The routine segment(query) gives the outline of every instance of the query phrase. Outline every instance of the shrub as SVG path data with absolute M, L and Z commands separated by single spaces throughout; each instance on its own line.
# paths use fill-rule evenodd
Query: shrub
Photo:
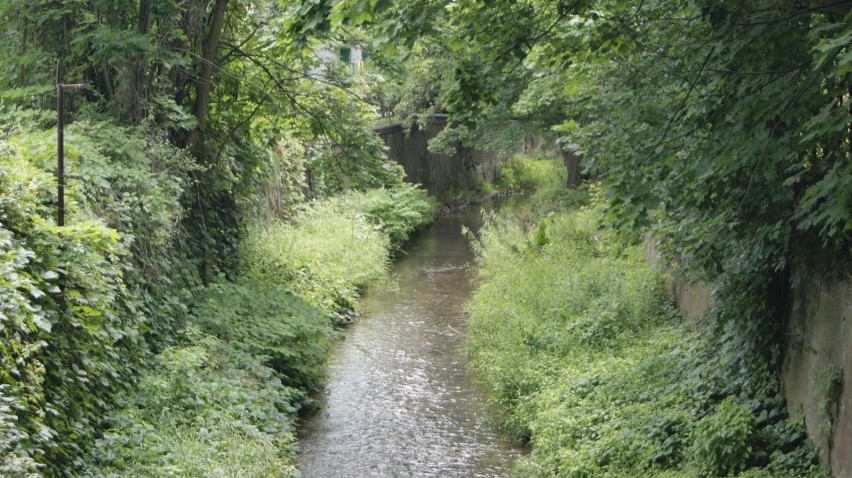
M 690 457 L 696 464 L 703 475 L 724 476 L 741 471 L 746 467 L 752 451 L 752 440 L 754 433 L 754 420 L 748 408 L 729 397 L 720 403 L 714 413 L 703 418 L 696 424 L 692 431 L 692 446 L 690 450 Z
M 742 473 L 746 476 L 788 476 L 819 478 L 827 476 L 811 446 L 806 443 L 801 425 L 787 419 L 778 383 L 741 366 L 748 356 L 735 347 L 735 327 L 699 337 L 676 316 L 666 296 L 663 278 L 645 263 L 639 246 L 601 228 L 600 200 L 592 187 L 591 205 L 577 210 L 523 218 L 526 228 L 513 217 L 489 216 L 475 245 L 480 283 L 469 304 L 468 350 L 489 391 L 501 425 L 510 435 L 531 442 L 532 454 L 516 462 L 513 476 L 607 477 L 620 478 L 643 476 L 678 478 Z
M 22 406 L 15 397 L 7 397 L 4 391 L 8 389 L 8 385 L 0 385 L 0 476 L 11 478 L 40 478 L 39 465 L 29 455 L 23 444 L 27 437 L 16 425 L 17 417 L 13 410 Z
M 431 223 L 437 208 L 437 201 L 417 185 L 404 184 L 390 189 L 375 189 L 364 192 L 351 192 L 336 199 L 336 209 L 343 214 L 349 211 L 362 214 L 369 223 L 377 227 L 389 237 L 391 246 L 396 250 L 409 238 L 413 232 Z
M 244 274 L 258 281 L 285 286 L 314 306 L 333 316 L 337 322 L 347 321 L 355 311 L 358 292 L 384 279 L 389 263 L 388 253 L 389 240 L 380 230 L 368 223 L 362 215 L 342 212 L 338 200 L 330 199 L 312 203 L 309 208 L 301 212 L 293 223 L 277 223 L 253 229 L 244 244 L 242 256 Z
M 519 190 L 532 191 L 550 182 L 559 175 L 558 171 L 559 166 L 554 160 L 547 158 L 538 158 L 521 155 L 515 155 L 509 160 L 498 165 L 497 177 L 495 182 L 498 189 L 515 191 Z
M 66 187 L 66 227 L 55 225 L 55 137 L 51 131 L 28 131 L 20 126 L 6 129 L 0 143 L 0 364 L 0 395 L 15 406 L 9 408 L 15 419 L 7 422 L 14 445 L 0 446 L 41 465 L 40 471 L 51 476 L 66 476 L 70 463 L 84 453 L 99 432 L 101 416 L 113 406 L 116 392 L 133 384 L 134 376 L 151 348 L 160 347 L 184 318 L 183 302 L 189 295 L 183 284 L 191 282 L 193 273 L 174 246 L 184 211 L 179 205 L 187 173 L 195 167 L 185 153 L 169 144 L 165 135 L 144 127 L 126 129 L 107 122 L 91 123 L 79 122 L 67 128 L 66 171 L 83 176 L 83 180 L 70 180 Z
M 287 477 L 298 476 L 294 463 L 295 424 L 293 418 L 301 393 L 282 384 L 273 370 L 264 366 L 255 355 L 190 330 L 185 344 L 168 347 L 155 358 L 150 369 L 139 378 L 140 393 L 127 393 L 123 398 L 123 408 L 110 416 L 111 426 L 97 443 L 90 461 L 82 465 L 80 475 L 86 477 L 125 476 L 164 476 L 205 478 L 213 476 Z
M 14 425 L 15 449 L 44 465 L 49 465 L 48 472 L 60 475 L 68 461 L 81 453 L 97 431 L 97 419 L 109 406 L 114 392 L 127 382 L 140 357 L 139 323 L 135 317 L 122 314 L 121 301 L 126 292 L 121 276 L 127 258 L 115 231 L 95 222 L 77 221 L 63 228 L 54 227 L 50 202 L 53 185 L 48 175 L 32 167 L 15 148 L 5 149 L 0 145 L 0 307 L 0 385 L 5 400 L 19 405 L 10 409 L 15 416 Z
M 240 277 L 234 282 L 221 282 L 208 285 L 197 294 L 197 300 L 192 309 L 190 320 L 205 331 L 241 347 L 258 357 L 263 357 L 266 364 L 282 374 L 282 380 L 287 386 L 301 390 L 306 393 L 318 389 L 324 376 L 324 365 L 333 336 L 332 322 L 328 316 L 281 286 L 276 286 L 253 279 Z

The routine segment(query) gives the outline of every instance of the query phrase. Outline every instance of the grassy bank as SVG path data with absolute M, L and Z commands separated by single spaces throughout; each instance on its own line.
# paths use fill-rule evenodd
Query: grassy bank
M 733 346 L 737 343 L 723 324 L 704 323 L 705 334 L 698 333 L 675 313 L 666 294 L 662 275 L 645 264 L 640 245 L 602 228 L 602 214 L 593 193 L 592 205 L 573 209 L 553 208 L 564 200 L 545 195 L 533 200 L 533 211 L 510 217 L 489 216 L 477 246 L 479 286 L 470 303 L 469 349 L 474 364 L 489 389 L 503 429 L 516 438 L 530 442 L 533 453 L 518 462 L 513 472 L 516 477 L 691 477 L 716 476 L 763 477 L 826 477 L 799 422 L 788 417 L 777 379 L 741 365 L 752 359 L 749 351 Z
M 223 279 L 198 289 L 189 314 L 189 327 L 178 343 L 157 354 L 154 366 L 141 375 L 139 391 L 123 396 L 124 407 L 110 416 L 111 426 L 84 467 L 83 476 L 168 476 L 195 477 L 224 476 L 273 477 L 297 476 L 295 465 L 295 419 L 300 412 L 315 406 L 310 397 L 321 386 L 330 345 L 337 335 L 336 327 L 355 315 L 357 294 L 385 279 L 392 251 L 416 229 L 431 220 L 434 202 L 416 188 L 404 186 L 394 190 L 379 190 L 349 194 L 312 203 L 290 222 L 260 224 L 252 230 L 242 247 L 240 276 L 231 280 Z
M 310 396 L 322 385 L 325 361 L 337 327 L 355 314 L 357 296 L 368 287 L 384 280 L 390 259 L 411 232 L 432 220 L 436 203 L 422 190 L 400 182 L 390 187 L 329 197 L 300 207 L 288 223 L 268 221 L 251 195 L 244 197 L 242 209 L 219 210 L 229 199 L 203 210 L 224 216 L 197 229 L 181 199 L 194 194 L 189 177 L 208 172 L 154 130 L 83 122 L 68 127 L 67 168 L 83 177 L 66 185 L 66 226 L 55 227 L 56 180 L 49 171 L 55 164 L 53 134 L 40 129 L 9 128 L 0 138 L 0 476 L 12 478 L 87 476 L 292 476 L 295 415 L 314 406 Z

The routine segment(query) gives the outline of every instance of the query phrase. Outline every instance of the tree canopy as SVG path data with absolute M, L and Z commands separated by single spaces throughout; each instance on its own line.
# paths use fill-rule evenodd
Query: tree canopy
M 852 60 L 852 11 L 848 2 L 806 1 L 762 1 L 749 3 L 710 1 L 563 1 L 521 0 L 433 2 L 343 0 L 334 2 L 304 1 L 291 7 L 286 29 L 298 40 L 320 31 L 361 27 L 373 32 L 375 50 L 391 55 L 401 52 L 441 66 L 428 74 L 441 78 L 433 109 L 449 113 L 458 134 L 493 139 L 495 130 L 517 128 L 518 123 L 556 141 L 563 151 L 581 158 L 585 176 L 603 181 L 609 196 L 611 218 L 626 228 L 658 228 L 685 267 L 711 278 L 747 256 L 771 270 L 780 270 L 797 258 L 808 261 L 824 254 L 848 259 L 852 228 L 852 163 L 850 159 Z

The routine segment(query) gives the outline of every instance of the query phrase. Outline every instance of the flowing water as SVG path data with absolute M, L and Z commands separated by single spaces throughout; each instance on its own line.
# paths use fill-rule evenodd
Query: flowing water
M 477 206 L 440 219 L 406 248 L 407 254 L 393 267 L 397 288 L 370 294 L 363 300 L 362 319 L 351 328 L 332 355 L 325 406 L 302 429 L 300 467 L 304 478 L 417 477 L 505 477 L 511 463 L 522 451 L 499 437 L 496 431 L 486 424 L 486 398 L 471 376 L 463 350 L 465 323 L 463 305 L 472 291 L 469 268 L 474 256 L 461 232 L 462 224 L 474 230 L 482 223 Z

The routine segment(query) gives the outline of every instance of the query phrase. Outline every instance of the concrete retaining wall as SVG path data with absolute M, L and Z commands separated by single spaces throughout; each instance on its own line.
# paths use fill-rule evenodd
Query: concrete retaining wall
M 792 287 L 784 334 L 782 371 L 781 378 L 784 392 L 791 414 L 803 413 L 809 435 L 819 448 L 823 462 L 831 466 L 833 476 L 837 478 L 852 478 L 852 376 L 852 282 L 846 281 L 810 278 Z M 668 287 L 680 311 L 686 317 L 695 317 L 707 312 L 712 304 L 710 287 L 700 282 L 672 279 Z M 645 235 L 645 256 L 649 263 L 657 263 L 659 255 L 651 235 Z M 840 386 L 835 400 L 824 401 L 831 386 Z M 830 383 L 832 377 L 839 378 L 839 382 Z M 828 407 L 820 406 L 822 400 Z
M 470 189 L 474 187 L 478 178 L 491 181 L 495 178 L 498 159 L 496 153 L 469 149 L 457 144 L 455 154 L 449 155 L 428 152 L 428 141 L 436 136 L 446 125 L 446 121 L 441 115 L 430 118 L 427 125 L 414 127 L 410 129 L 404 128 L 401 123 L 397 123 L 375 127 L 374 131 L 384 140 L 389 149 L 388 156 L 404 167 L 407 181 L 420 183 L 434 196 L 441 198 L 451 189 Z
M 674 299 L 678 309 L 683 316 L 690 318 L 694 318 L 702 315 L 710 309 L 711 305 L 711 288 L 706 284 L 697 280 L 680 280 L 673 277 L 669 279 L 669 293 Z M 645 257 L 650 264 L 656 264 L 659 258 L 659 254 L 657 250 L 653 239 L 650 234 L 646 234 L 644 241 Z
M 809 436 L 818 444 L 824 462 L 830 464 L 834 477 L 852 477 L 852 379 L 852 283 L 811 278 L 792 288 L 790 313 L 785 333 L 784 356 L 782 379 L 785 396 L 791 410 L 801 410 L 804 414 Z M 822 411 L 819 403 L 826 398 L 832 375 L 839 380 L 840 392 L 836 400 L 827 400 Z

